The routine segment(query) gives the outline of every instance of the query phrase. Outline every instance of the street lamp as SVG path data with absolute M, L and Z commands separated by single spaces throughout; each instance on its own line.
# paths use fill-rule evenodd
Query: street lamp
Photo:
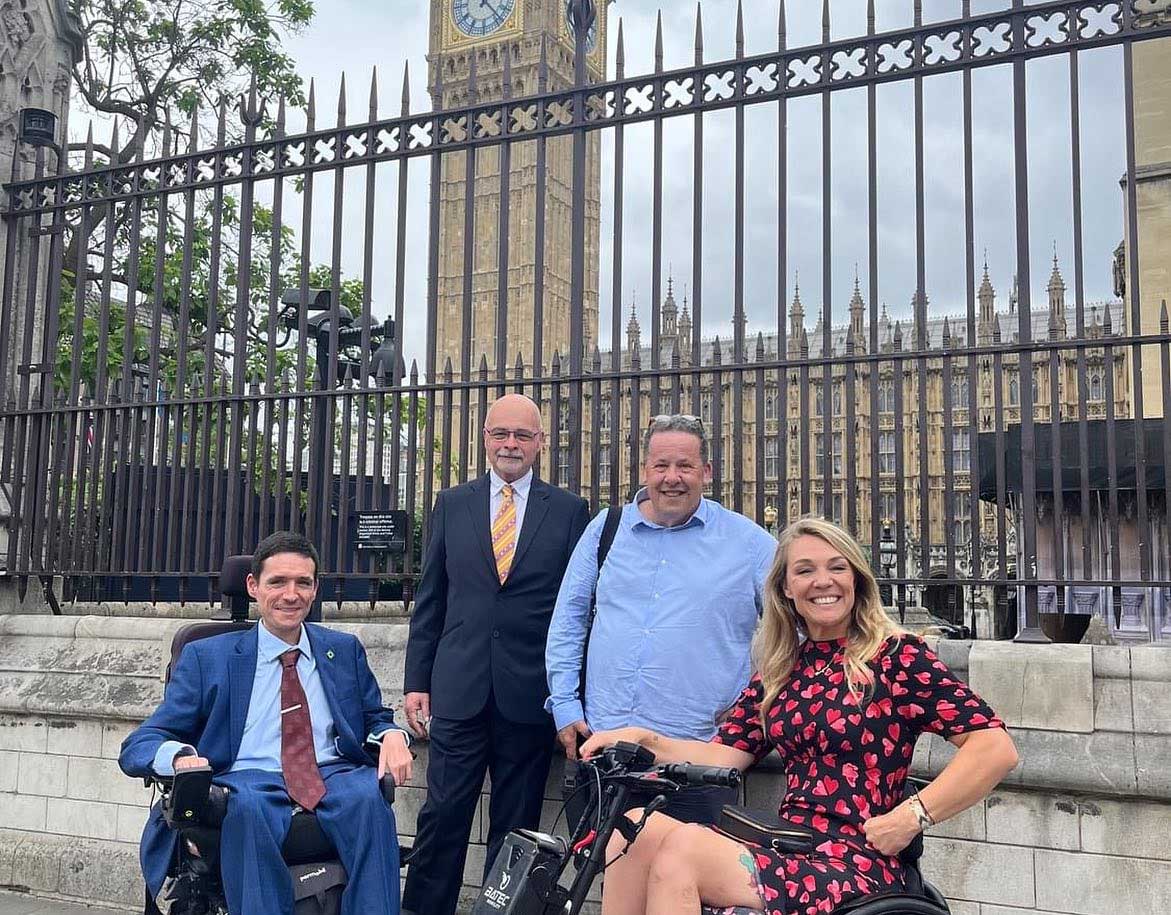
M 880 565 L 884 581 L 880 586 L 880 594 L 884 607 L 893 606 L 893 588 L 889 580 L 893 576 L 897 558 L 897 545 L 892 535 L 891 523 L 889 519 L 883 521 L 881 539 L 879 545 Z
M 778 518 L 778 511 L 776 507 L 771 504 L 767 504 L 763 512 L 766 529 L 771 535 L 776 536 L 775 526 Z

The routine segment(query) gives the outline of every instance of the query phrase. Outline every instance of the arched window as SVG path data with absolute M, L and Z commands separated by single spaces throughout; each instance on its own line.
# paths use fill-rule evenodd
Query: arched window
M 602 429 L 609 429 L 611 426 L 612 418 L 611 403 L 608 399 L 601 402 L 600 417 L 600 424 Z
M 842 415 L 842 408 L 843 404 L 842 399 L 842 393 L 840 387 L 835 387 L 833 394 L 833 411 L 834 415 Z
M 1092 373 L 1089 379 L 1089 401 L 1100 401 L 1104 399 L 1102 377 L 1099 373 Z
M 765 442 L 765 459 L 764 474 L 766 479 L 773 480 L 777 479 L 779 475 L 778 443 L 776 439 L 770 438 Z
M 952 404 L 953 408 L 960 409 L 966 408 L 968 404 L 969 394 L 968 380 L 966 375 L 962 376 L 953 377 L 952 382 Z
M 1019 405 L 1019 386 L 1017 378 L 1013 377 L 1009 380 L 1008 393 L 1008 401 L 1010 405 L 1015 406 Z
M 766 420 L 773 420 L 777 419 L 777 395 L 771 392 L 766 395 L 765 404 L 765 416 Z
M 878 390 L 878 409 L 880 413 L 894 413 L 894 394 L 892 381 L 884 381 L 880 383 Z

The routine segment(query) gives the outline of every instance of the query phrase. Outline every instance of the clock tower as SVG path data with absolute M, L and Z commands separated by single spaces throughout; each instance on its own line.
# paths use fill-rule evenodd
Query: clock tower
M 538 187 L 538 141 L 513 142 L 507 164 L 509 173 L 507 209 L 508 241 L 507 327 L 498 327 L 502 147 L 488 146 L 476 149 L 472 207 L 473 245 L 465 248 L 467 154 L 443 154 L 439 180 L 438 297 L 435 333 L 436 371 L 440 373 L 449 357 L 456 377 L 466 365 L 475 378 L 483 356 L 495 378 L 498 344 L 502 334 L 509 378 L 520 353 L 528 376 L 547 374 L 555 351 L 567 362 L 570 336 L 573 140 L 569 135 L 546 140 L 544 187 Z M 543 43 L 545 50 L 548 92 L 573 87 L 574 40 L 565 0 L 431 0 L 429 87 L 434 109 L 450 109 L 504 98 L 506 71 L 512 98 L 538 93 Z M 588 353 L 597 341 L 600 210 L 600 138 L 595 131 L 587 138 L 584 312 L 584 339 Z M 589 80 L 601 81 L 605 76 L 606 0 L 599 0 L 596 20 L 587 39 Z M 472 252 L 471 348 L 462 351 L 466 249 Z M 543 199 L 545 218 L 542 292 L 537 270 L 537 210 Z M 535 366 L 534 317 L 540 307 L 543 323 L 540 366 Z M 475 64 L 475 87 L 468 85 L 473 60 Z

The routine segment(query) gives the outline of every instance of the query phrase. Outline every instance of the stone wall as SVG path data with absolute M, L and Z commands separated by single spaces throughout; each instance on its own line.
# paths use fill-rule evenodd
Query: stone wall
M 942 642 L 939 653 L 1007 718 L 1021 753 L 1021 766 L 983 803 L 931 832 L 924 871 L 951 898 L 953 915 L 1142 915 L 1171 907 L 1171 653 L 1157 647 L 1025 646 L 986 642 Z M 141 898 L 136 842 L 151 797 L 146 788 L 120 774 L 115 761 L 122 738 L 158 701 L 169 641 L 182 620 L 17 615 L 0 617 L 0 886 L 22 887 L 33 893 L 134 906 Z M 406 622 L 336 624 L 362 638 L 388 701 L 400 702 Z M 396 806 L 400 835 L 409 843 L 424 798 L 425 746 L 421 747 L 414 781 L 400 790 Z M 745 780 L 747 801 L 756 806 L 774 805 L 783 790 L 776 767 L 768 760 Z M 482 868 L 487 821 L 487 793 L 475 818 L 465 880 L 469 899 Z M 926 737 L 916 749 L 915 769 L 922 774 L 937 772 L 951 756 L 951 745 Z M 559 765 L 550 778 L 544 825 L 550 827 L 558 809 Z

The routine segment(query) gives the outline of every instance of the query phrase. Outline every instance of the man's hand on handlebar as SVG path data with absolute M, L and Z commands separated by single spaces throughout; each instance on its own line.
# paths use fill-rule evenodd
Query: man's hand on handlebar
M 208 766 L 209 763 L 207 759 L 197 755 L 176 756 L 173 762 L 173 769 L 177 772 L 183 770 Z
M 584 720 L 579 720 L 560 729 L 557 733 L 557 739 L 564 750 L 567 759 L 572 760 L 577 759 L 578 749 L 577 745 L 579 737 L 588 738 L 591 733 L 589 728 Z
M 645 745 L 648 739 L 653 736 L 653 732 L 645 728 L 637 727 L 627 727 L 611 730 L 594 732 L 580 748 L 581 759 L 589 759 L 595 756 L 608 747 L 620 742 Z
M 431 716 L 429 692 L 407 692 L 404 698 L 404 711 L 408 727 L 415 736 L 422 739 L 427 739 Z

